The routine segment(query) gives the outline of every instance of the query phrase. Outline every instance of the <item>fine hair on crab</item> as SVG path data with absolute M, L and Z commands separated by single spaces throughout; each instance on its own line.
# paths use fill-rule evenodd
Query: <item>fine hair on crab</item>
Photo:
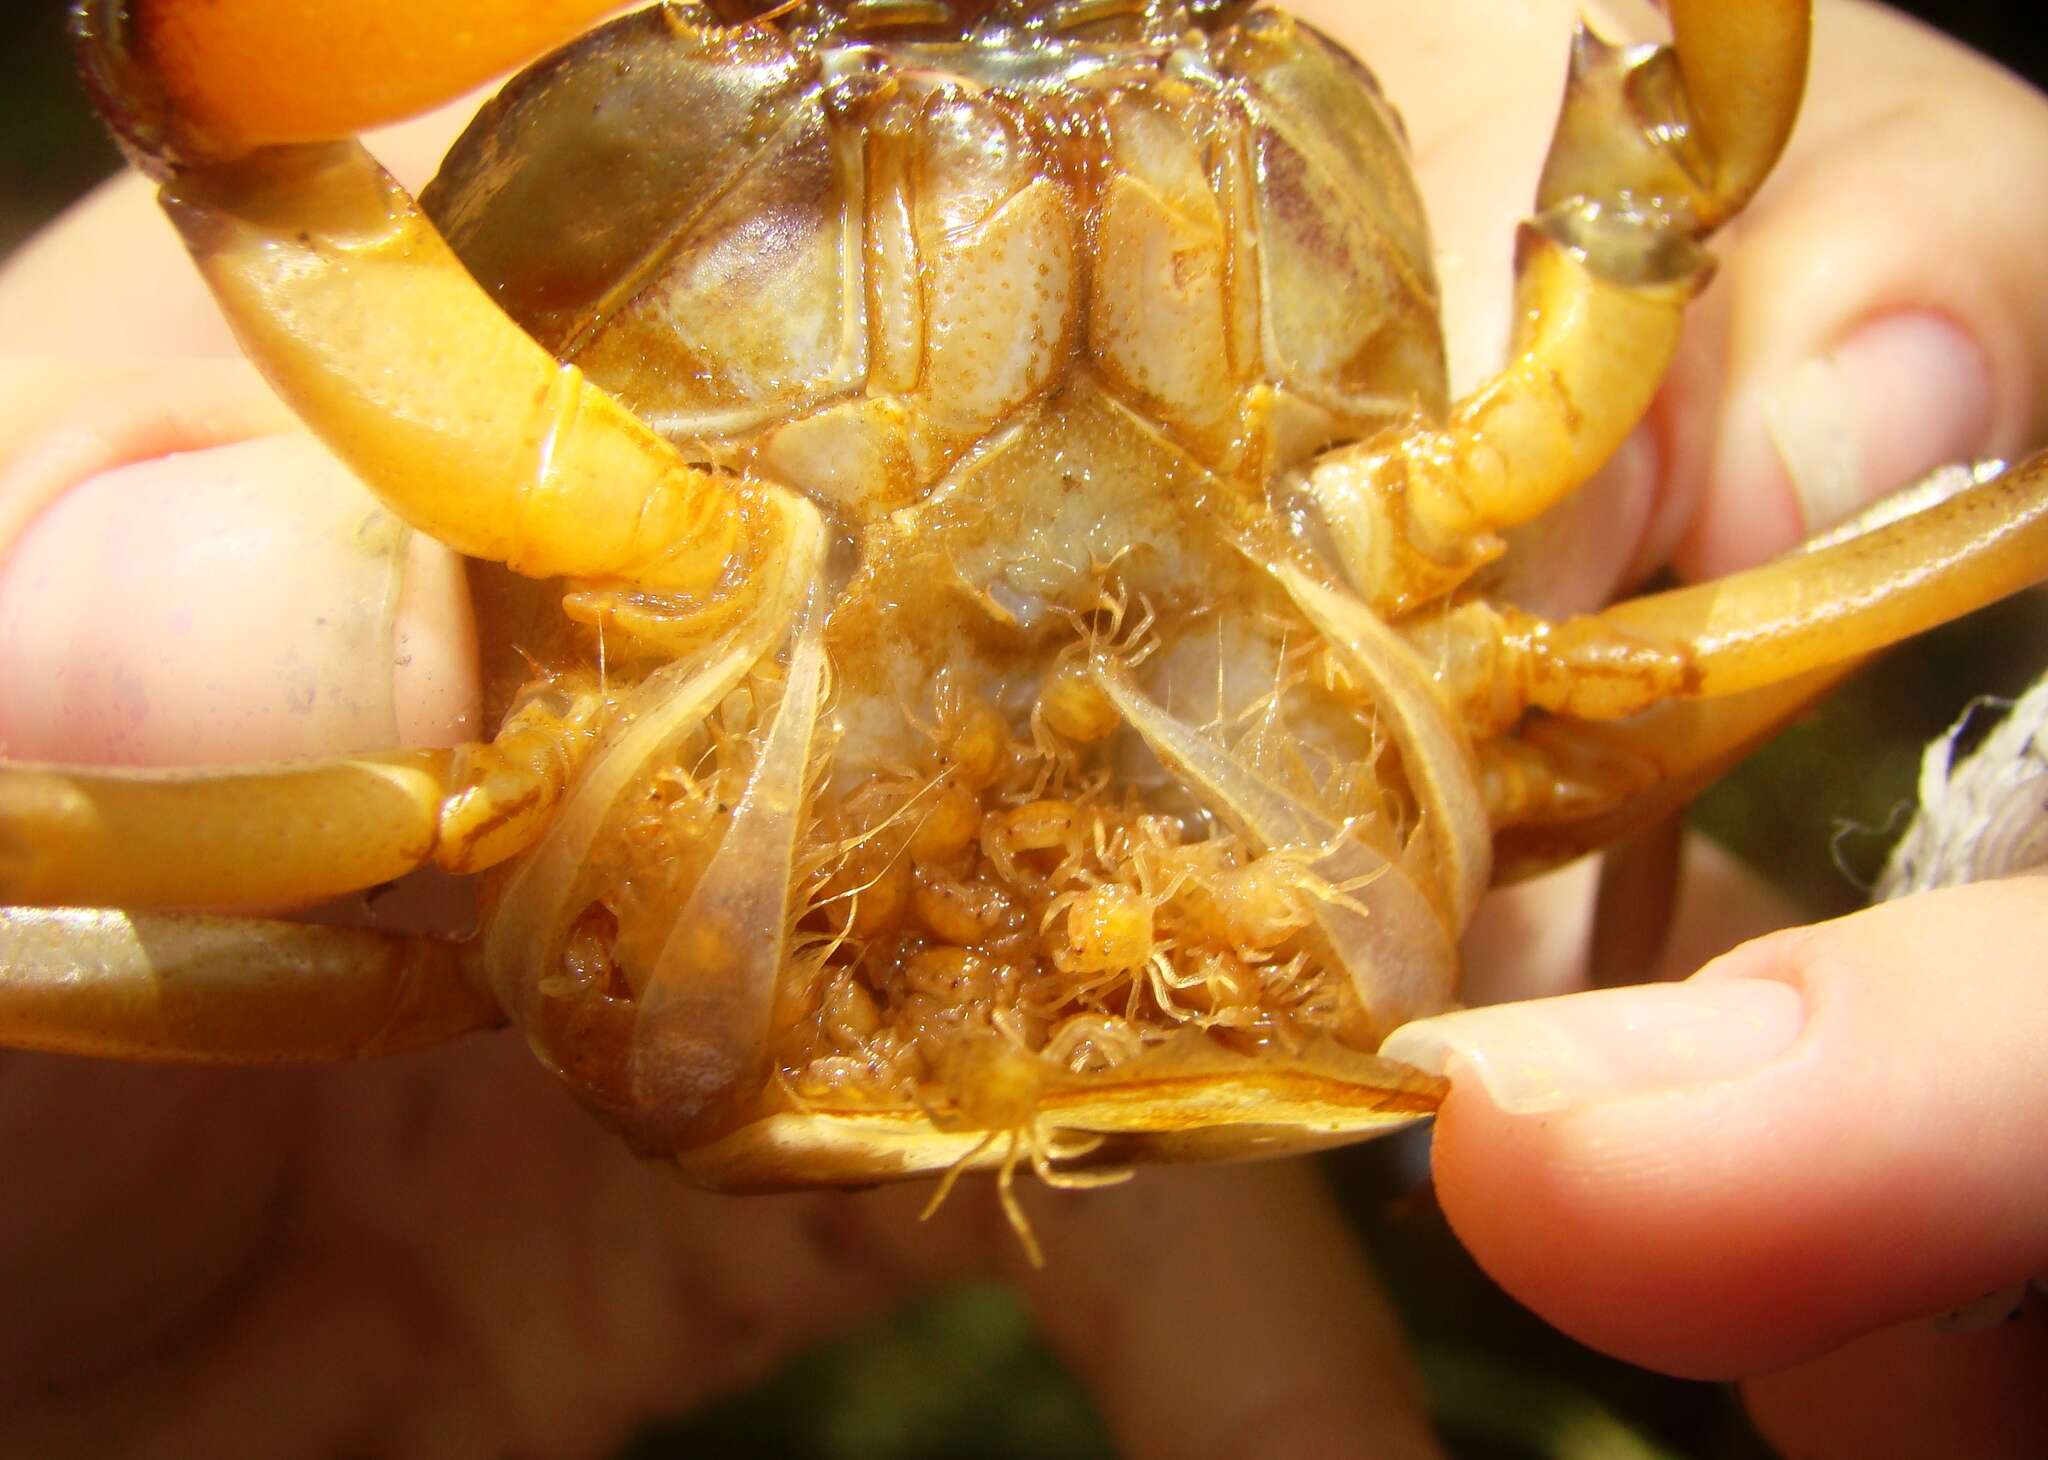
M 1803 551 L 1730 578 L 1552 622 L 1503 596 L 1505 534 L 1571 497 L 1643 420 L 1712 262 L 1707 241 L 1759 188 L 1789 136 L 1807 69 L 1809 6 L 1784 0 L 1670 0 L 1670 44 L 1615 47 L 1582 33 L 1532 215 L 1517 237 L 1516 333 L 1501 371 L 1460 399 L 1448 383 L 1433 249 L 1398 118 L 1368 69 L 1302 21 L 1248 0 L 678 0 L 605 21 L 609 0 L 517 0 L 458 38 L 401 0 L 79 0 L 74 28 L 95 101 L 180 232 L 252 361 L 383 505 L 380 532 L 429 534 L 468 557 L 495 733 L 452 751 L 382 750 L 315 763 L 166 774 L 7 764 L 0 785 L 0 1044 L 201 1063 L 363 1058 L 509 1022 L 597 1115 L 698 1181 L 740 1190 L 879 1181 L 987 1168 L 1077 1185 L 1150 1161 L 1279 1154 L 1355 1139 L 1428 1115 L 1443 1083 L 1375 1053 L 1393 1027 L 1455 1004 L 1458 938 L 1486 886 L 1575 857 L 1661 818 L 1874 650 L 2032 583 L 2048 569 L 2048 473 L 2037 463 L 1900 500 Z M 459 943 L 280 922 L 272 915 L 431 867 L 475 877 L 479 927 Z M 525 62 L 415 200 L 353 139 Z

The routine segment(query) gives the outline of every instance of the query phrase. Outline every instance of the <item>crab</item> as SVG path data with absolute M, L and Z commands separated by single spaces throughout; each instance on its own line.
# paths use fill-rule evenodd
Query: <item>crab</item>
M 1560 622 L 1534 617 L 1497 592 L 1504 538 L 1591 478 L 1644 416 L 1711 259 L 1703 244 L 1759 187 L 1789 135 L 1805 76 L 1809 7 L 1791 0 L 1672 0 L 1670 46 L 1577 45 L 1558 134 L 1518 251 L 1519 329 L 1507 367 L 1464 400 L 1449 398 L 1429 234 L 1392 109 L 1363 65 L 1284 11 L 1238 0 L 727 0 L 656 4 L 588 32 L 518 76 L 479 116 L 417 202 L 380 170 L 351 134 L 455 94 L 598 21 L 612 0 L 529 0 L 495 7 L 489 35 L 396 0 L 81 0 L 74 27 L 101 112 L 160 195 L 253 361 L 399 519 L 469 555 L 498 729 L 487 744 L 194 774 L 0 767 L 0 1044 L 107 1057 L 245 1063 L 380 1056 L 510 1022 L 582 1101 L 644 1151 L 730 1190 L 870 1183 L 987 1168 L 1088 1185 L 1147 1161 L 1283 1154 L 1360 1138 L 1427 1116 L 1443 1083 L 1374 1052 L 1396 1026 L 1455 1004 L 1458 937 L 1490 882 L 1557 864 L 1659 819 L 1874 650 L 2048 576 L 2048 473 L 2038 464 L 1900 501 L 1777 563 Z M 478 928 L 461 942 L 274 920 L 429 866 L 476 878 Z

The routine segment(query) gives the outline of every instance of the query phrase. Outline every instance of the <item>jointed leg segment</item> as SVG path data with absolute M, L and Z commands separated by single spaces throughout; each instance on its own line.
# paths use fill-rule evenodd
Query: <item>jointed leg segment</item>
M 493 6 L 485 27 L 470 6 L 327 1 L 279 8 L 246 0 L 146 0 L 132 26 L 115 24 L 110 0 L 85 7 L 80 30 L 87 66 L 107 92 L 103 105 L 165 184 L 163 201 L 249 353 L 293 409 L 405 520 L 467 554 L 502 561 L 529 575 L 629 583 L 692 604 L 748 592 L 761 563 L 787 551 L 814 513 L 792 493 L 694 467 L 620 405 L 528 339 L 471 278 L 408 195 L 346 133 L 445 98 L 610 8 L 587 0 Z M 279 59 L 302 48 L 319 52 L 317 61 L 292 69 Z M 416 69 L 429 62 L 419 85 L 376 79 Z
M 1674 698 L 1721 699 L 1860 658 L 2029 586 L 2048 571 L 2048 469 L 2039 461 L 1867 532 L 1719 580 L 1626 601 L 1598 613 L 1555 623 L 1480 600 L 1410 620 L 1402 628 L 1477 734 L 1504 731 L 1530 707 L 1581 719 L 1612 720 L 1634 715 Z
M 212 907 L 258 910 L 313 902 L 391 880 L 425 863 L 433 853 L 448 756 L 445 752 L 414 752 L 255 771 L 91 773 L 20 767 L 0 768 L 0 902 L 111 905 L 132 908 Z
M 1447 688 L 1501 730 L 1531 704 L 1546 710 L 1488 749 L 1489 814 L 1500 833 L 1497 849 L 1511 866 L 1552 862 L 1604 843 L 1681 801 L 1875 652 L 2048 578 L 2048 455 L 1910 515 L 1726 579 L 1633 600 L 1566 625 L 1546 625 L 1485 609 L 1453 611 L 1427 626 L 1420 637 L 1425 655 L 1436 644 Z M 1457 633 L 1476 611 L 1499 618 L 1493 636 Z M 1539 648 L 1550 637 L 1572 652 Z
M 134 911 L 197 906 L 258 910 L 310 903 L 377 885 L 433 861 L 453 871 L 473 871 L 524 849 L 538 833 L 590 745 L 602 698 L 593 689 L 568 686 L 526 702 L 490 745 L 365 757 L 261 771 L 91 773 L 0 766 L 0 901 L 121 906 L 0 907 L 0 1046 L 125 1058 L 238 1063 L 365 1058 L 429 1044 L 503 1021 L 473 947 L 316 926 Z
M 1519 329 L 1507 368 L 1456 407 L 1447 426 L 1422 424 L 1327 454 L 1305 476 L 1355 586 L 1381 615 L 1397 616 L 1448 593 L 1500 550 L 1492 531 L 1526 522 L 1569 494 L 1607 462 L 1646 413 L 1676 350 L 1683 311 L 1712 266 L 1700 243 L 1752 194 L 1784 145 L 1803 88 L 1810 18 L 1807 0 L 1673 0 L 1675 48 L 1618 51 L 1582 35 L 1535 218 L 1522 232 L 1516 302 Z
M 411 751 L 262 769 L 158 772 L 84 771 L 0 765 L 0 903 L 118 906 L 133 909 L 209 908 L 260 911 L 313 903 L 381 884 L 433 862 L 451 871 L 474 872 L 519 852 L 535 837 L 590 743 L 601 700 L 594 690 L 566 691 L 530 701 L 512 716 L 495 742 L 454 751 Z
M 433 940 L 317 926 L 189 916 L 154 916 L 104 910 L 0 908 L 0 1047 L 122 1058 L 204 1063 L 259 1064 L 368 1058 L 426 1046 L 504 1021 L 465 948 Z

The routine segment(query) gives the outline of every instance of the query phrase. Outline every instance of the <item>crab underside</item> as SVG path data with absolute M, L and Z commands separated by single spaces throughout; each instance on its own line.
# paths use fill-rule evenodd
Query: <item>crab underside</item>
M 1456 938 L 1489 879 L 1559 862 L 1663 815 L 1873 649 L 2028 584 L 2048 567 L 2040 467 L 1896 503 L 1830 542 L 1732 579 L 1548 623 L 1490 595 L 1501 538 L 1585 482 L 1643 416 L 1709 261 L 1701 242 L 1755 190 L 1785 141 L 1805 70 L 1806 6 L 1673 0 L 1674 45 L 1617 49 L 1584 37 L 1518 268 L 1520 334 L 1504 372 L 1462 402 L 1447 398 L 1430 243 L 1394 114 L 1357 61 L 1275 9 L 1177 3 L 812 4 L 757 20 L 746 5 L 657 4 L 536 64 L 483 112 L 417 205 L 347 137 L 543 49 L 610 7 L 592 2 L 503 5 L 498 34 L 446 46 L 397 2 L 301 5 L 86 0 L 77 33 L 103 112 L 145 169 L 254 360 L 399 521 L 470 554 L 499 732 L 487 745 L 192 775 L 0 770 L 0 1042 L 123 1057 L 252 1062 L 381 1054 L 509 1019 L 594 1109 L 705 1181 L 742 1186 L 850 1182 L 1027 1159 L 1054 1181 L 1134 1160 L 1278 1152 L 1351 1137 L 1429 1112 L 1441 1086 L 1372 1053 L 1393 1026 L 1454 1002 Z M 479 876 L 480 930 L 462 945 L 227 916 L 358 891 L 427 864 Z

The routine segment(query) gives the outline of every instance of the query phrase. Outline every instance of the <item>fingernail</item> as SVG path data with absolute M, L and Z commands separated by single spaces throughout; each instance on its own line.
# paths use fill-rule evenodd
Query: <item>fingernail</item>
M 1466 1011 L 1411 1023 L 1394 1031 L 1381 1046 L 1381 1055 L 1460 1082 L 1475 1079 L 1501 1111 L 1516 1115 L 1540 1114 L 1612 1098 L 1690 1087 L 1740 1077 L 1777 1059 L 1793 1044 L 1803 1025 L 1803 1000 L 1793 986 L 1771 980 L 1705 979 L 1676 984 L 1644 985 Z
M 1975 458 L 1986 449 L 1995 414 L 1990 366 L 1979 344 L 1949 320 L 1926 311 L 1890 315 L 1860 327 L 1835 349 L 1796 368 L 1765 407 L 1765 425 L 1791 480 L 1810 534 L 1852 517 L 1879 497 L 1922 478 L 1941 465 Z

